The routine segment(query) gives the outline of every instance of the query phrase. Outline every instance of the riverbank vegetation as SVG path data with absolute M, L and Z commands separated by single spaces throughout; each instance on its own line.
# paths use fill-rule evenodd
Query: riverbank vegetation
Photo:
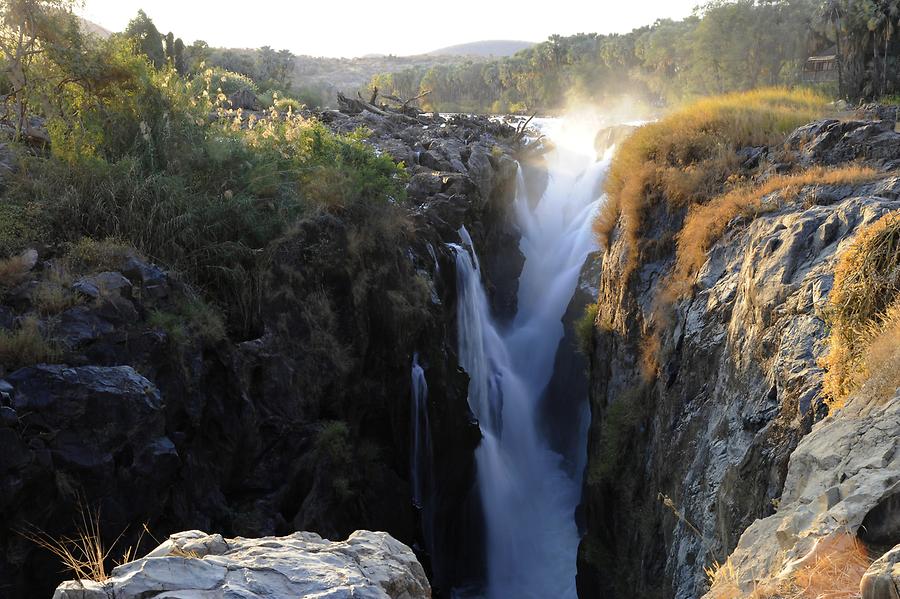
M 193 76 L 181 74 L 175 57 L 157 56 L 126 33 L 103 40 L 83 34 L 68 2 L 61 0 L 26 0 L 5 5 L 3 79 L 16 122 L 11 135 L 16 139 L 3 158 L 15 167 L 4 179 L 3 205 L 0 209 L 0 248 L 7 257 L 29 247 L 43 247 L 57 253 L 84 237 L 100 240 L 112 237 L 180 273 L 227 313 L 230 329 L 244 333 L 252 330 L 260 299 L 260 283 L 269 245 L 301 220 L 323 213 L 344 215 L 360 237 L 402 234 L 405 170 L 364 144 L 365 130 L 344 136 L 333 134 L 319 122 L 296 113 L 294 103 L 250 116 L 229 108 L 222 85 L 254 82 L 209 68 Z M 24 42 L 18 42 L 14 32 L 24 33 Z
M 831 70 L 827 77 L 812 77 L 824 93 L 849 99 L 874 98 L 897 93 L 900 80 L 896 66 L 900 37 L 895 35 L 898 3 L 869 0 L 718 0 L 699 6 L 693 15 L 682 20 L 663 19 L 625 34 L 556 36 L 511 57 L 489 62 L 471 62 L 415 68 L 375 76 L 369 84 L 401 97 L 413 97 L 427 90 L 426 108 L 443 111 L 500 112 L 557 112 L 572 104 L 604 104 L 623 95 L 643 99 L 652 106 L 677 105 L 694 98 L 768 86 L 804 85 L 811 77 L 803 71 L 808 56 L 837 54 L 837 60 L 828 62 Z

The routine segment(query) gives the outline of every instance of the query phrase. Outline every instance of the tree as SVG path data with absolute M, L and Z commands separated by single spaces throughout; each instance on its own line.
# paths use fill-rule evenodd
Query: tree
M 12 102 L 15 119 L 15 138 L 20 139 L 23 134 L 35 135 L 28 122 L 29 100 L 38 97 L 46 104 L 50 99 L 45 95 L 32 93 L 42 82 L 34 67 L 40 58 L 48 52 L 76 51 L 81 46 L 82 38 L 78 24 L 71 12 L 73 0 L 7 0 L 0 3 L 0 50 L 3 56 L 3 71 L 10 83 L 10 92 L 7 96 L 7 110 Z
M 143 10 L 139 10 L 135 18 L 131 20 L 125 30 L 126 37 L 133 39 L 138 50 L 147 57 L 156 68 L 160 68 L 166 64 L 166 54 L 163 49 L 162 38 L 160 33 L 153 22 Z

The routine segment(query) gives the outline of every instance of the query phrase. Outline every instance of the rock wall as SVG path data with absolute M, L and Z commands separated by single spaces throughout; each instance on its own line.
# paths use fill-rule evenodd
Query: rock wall
M 821 398 L 822 372 L 816 361 L 824 354 L 827 332 L 822 310 L 832 284 L 835 258 L 859 227 L 900 206 L 900 180 L 887 174 L 880 182 L 854 186 L 806 186 L 795 200 L 781 203 L 776 195 L 767 199 L 768 211 L 751 221 L 736 219 L 711 251 L 696 280 L 693 294 L 666 311 L 658 309 L 657 290 L 672 266 L 673 234 L 680 230 L 685 214 L 659 207 L 647 217 L 646 237 L 658 240 L 653 255 L 644 255 L 641 267 L 626 277 L 628 249 L 618 229 L 603 260 L 599 292 L 600 311 L 593 341 L 590 390 L 593 417 L 584 500 L 587 533 L 580 546 L 578 583 L 580 597 L 696 598 L 707 590 L 704 568 L 727 559 L 743 535 L 766 537 L 764 546 L 740 540 L 759 560 L 778 553 L 773 540 L 787 534 L 775 524 L 752 524 L 797 501 L 808 508 L 821 489 L 810 490 L 792 478 L 805 479 L 829 453 L 813 459 L 800 456 L 817 452 L 811 437 L 801 442 L 825 412 Z M 881 123 L 825 121 L 800 129 L 787 143 L 805 165 L 831 164 L 860 159 L 887 169 L 900 135 Z M 658 364 L 645 365 L 643 355 L 657 355 Z M 651 331 L 658 331 L 658 347 L 653 346 Z
M 481 558 L 465 551 L 480 528 L 478 508 L 470 501 L 479 431 L 466 402 L 468 381 L 456 358 L 454 259 L 444 243 L 460 241 L 456 229 L 466 224 L 481 254 L 497 312 L 513 314 L 521 256 L 506 212 L 513 198 L 516 171 L 511 128 L 483 119 L 380 115 L 365 111 L 357 114 L 329 113 L 319 116 L 340 132 L 368 126 L 375 147 L 406 163 L 410 173 L 408 218 L 391 238 L 404 243 L 360 244 L 359 226 L 390 228 L 397 225 L 322 214 L 302 220 L 267 250 L 270 264 L 262 282 L 261 337 L 235 343 L 194 324 L 193 292 L 176 278 L 129 251 L 58 279 L 62 257 L 44 251 L 23 283 L 4 292 L 0 308 L 0 326 L 7 330 L 29 318 L 61 349 L 48 364 L 4 364 L 0 370 L 0 507 L 4 515 L 0 536 L 0 594 L 9 598 L 49 596 L 60 576 L 58 562 L 18 533 L 40 529 L 53 536 L 73 533 L 81 504 L 98 512 L 109 543 L 124 530 L 121 547 L 137 542 L 144 521 L 157 537 L 185 529 L 219 530 L 224 534 L 255 537 L 309 530 L 328 538 L 343 538 L 358 528 L 384 530 L 417 549 L 433 578 L 437 597 L 457 581 L 479 576 Z M 409 483 L 410 366 L 416 351 L 427 374 L 436 473 L 435 542 L 430 548 L 424 542 Z M 73 301 L 46 315 L 36 291 L 51 283 Z

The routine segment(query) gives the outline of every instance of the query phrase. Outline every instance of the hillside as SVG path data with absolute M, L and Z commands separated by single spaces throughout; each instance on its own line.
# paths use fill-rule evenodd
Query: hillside
M 516 40 L 485 40 L 454 45 L 438 49 L 427 53 L 430 56 L 463 56 L 470 57 L 474 56 L 487 57 L 501 57 L 510 56 L 522 50 L 529 49 L 537 44 L 533 42 Z

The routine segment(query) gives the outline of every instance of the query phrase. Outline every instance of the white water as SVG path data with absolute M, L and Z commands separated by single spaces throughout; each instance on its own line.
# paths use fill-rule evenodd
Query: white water
M 539 403 L 552 375 L 555 353 L 564 333 L 561 319 L 575 290 L 580 269 L 589 253 L 595 249 L 590 223 L 600 201 L 598 191 L 609 160 L 595 161 L 593 139 L 596 129 L 563 122 L 548 122 L 541 125 L 558 148 L 547 157 L 550 181 L 541 199 L 529 197 L 520 171 L 514 208 L 522 234 L 520 248 L 527 259 L 520 280 L 517 315 L 508 330 L 501 331 L 491 317 L 471 239 L 464 228 L 459 231 L 463 245 L 454 245 L 457 265 L 459 346 L 460 363 L 470 376 L 469 404 L 478 419 L 484 437 L 476 453 L 479 489 L 486 520 L 487 580 L 483 595 L 489 599 L 574 599 L 578 534 L 574 513 L 579 501 L 584 460 L 580 459 L 573 477 L 567 473 L 561 456 L 550 449 L 538 426 Z M 571 432 L 585 449 L 588 423 L 586 397 L 584 410 L 578 422 L 571 422 Z
M 411 371 L 411 429 L 412 433 L 410 459 L 413 505 L 420 511 L 423 536 L 426 551 L 432 552 L 433 539 L 433 458 L 427 401 L 428 397 L 428 389 L 425 373 L 418 360 L 418 354 L 414 354 Z

